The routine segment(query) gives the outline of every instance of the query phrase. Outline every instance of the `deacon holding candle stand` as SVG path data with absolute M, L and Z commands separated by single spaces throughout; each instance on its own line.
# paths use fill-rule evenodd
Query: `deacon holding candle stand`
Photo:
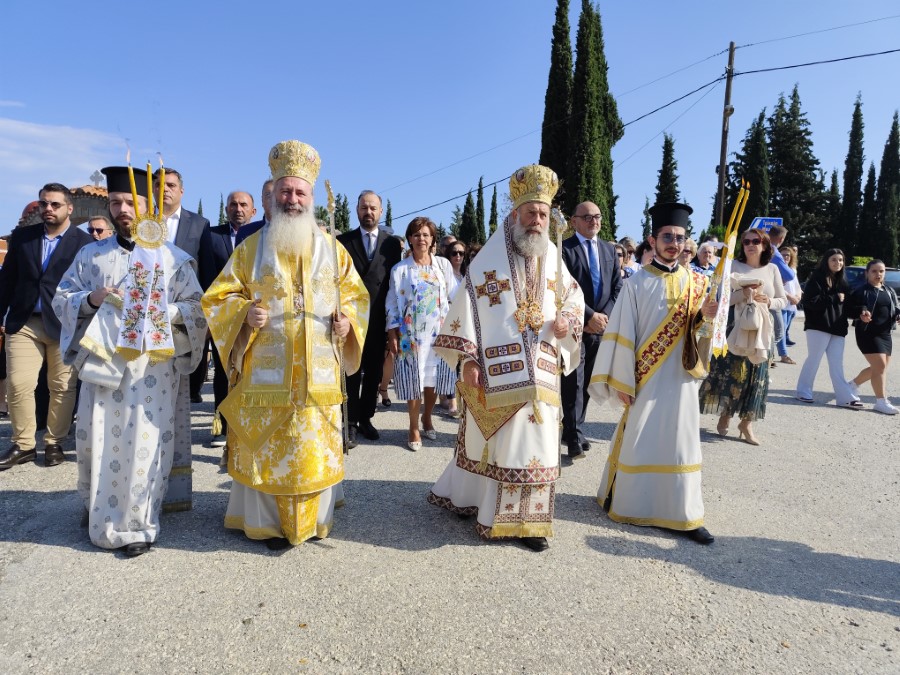
M 706 319 L 714 317 L 719 307 L 715 297 L 706 297 L 707 278 L 677 263 L 685 242 L 690 206 L 668 202 L 651 207 L 652 235 L 648 238 L 655 258 L 624 282 L 600 345 L 590 385 L 591 397 L 599 402 L 609 399 L 624 406 L 624 412 L 615 433 L 596 499 L 615 522 L 672 529 L 699 543 L 710 544 L 714 540 L 705 527 L 701 485 L 701 456 L 698 396 L 701 380 L 706 374 L 703 354 L 699 353 L 695 337 Z
M 457 386 L 465 404 L 454 456 L 430 493 L 428 501 L 464 517 L 476 515 L 476 531 L 486 539 L 516 539 L 533 551 L 546 551 L 552 531 L 556 482 L 559 476 L 560 372 L 569 373 L 579 365 L 584 303 L 582 291 L 562 263 L 557 249 L 549 239 L 550 206 L 559 184 L 555 173 L 547 167 L 532 164 L 516 171 L 509 181 L 514 210 L 503 226 L 498 228 L 468 269 L 464 288 L 459 288 L 434 344 L 435 350 L 451 367 L 462 364 L 462 380 Z
M 200 360 L 207 327 L 200 305 L 201 290 L 190 255 L 166 241 L 166 227 L 161 208 L 154 210 L 149 175 L 130 166 L 102 168 L 107 178 L 110 212 L 117 234 L 81 249 L 57 288 L 52 307 L 61 321 L 60 347 L 67 362 L 75 364 L 82 382 L 77 414 L 76 448 L 78 463 L 78 490 L 87 510 L 86 518 L 90 540 L 101 548 L 120 549 L 130 558 L 147 552 L 159 535 L 161 510 L 183 510 L 191 508 L 191 458 L 188 377 Z

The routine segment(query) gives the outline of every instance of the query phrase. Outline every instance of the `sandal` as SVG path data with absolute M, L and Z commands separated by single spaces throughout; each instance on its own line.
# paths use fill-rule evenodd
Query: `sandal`
M 383 388 L 379 387 L 378 391 L 381 396 L 382 401 L 382 405 L 386 407 L 390 407 L 392 403 L 391 399 L 388 396 L 388 391 L 387 387 Z
M 790 356 L 786 355 L 785 355 L 780 358 L 781 363 L 789 364 L 792 365 L 796 365 L 796 361 L 791 358 Z

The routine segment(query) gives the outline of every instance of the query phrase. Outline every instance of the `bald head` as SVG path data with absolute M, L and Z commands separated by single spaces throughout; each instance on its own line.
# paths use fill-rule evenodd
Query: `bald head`
M 235 231 L 243 225 L 251 221 L 256 212 L 252 196 L 248 192 L 236 191 L 229 194 L 225 209 L 227 218 L 233 230 Z
M 571 220 L 573 226 L 577 232 L 587 239 L 592 239 L 596 237 L 599 232 L 602 222 L 602 215 L 599 208 L 592 202 L 585 201 L 577 205 L 575 209 Z

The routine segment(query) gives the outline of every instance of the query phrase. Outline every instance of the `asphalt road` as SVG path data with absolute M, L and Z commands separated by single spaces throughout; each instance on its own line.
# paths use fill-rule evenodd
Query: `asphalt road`
M 157 672 L 383 673 L 831 672 L 900 673 L 900 418 L 835 408 L 824 361 L 816 382 L 816 405 L 805 405 L 792 399 L 800 365 L 774 368 L 766 419 L 755 426 L 760 448 L 715 434 L 716 416 L 703 416 L 705 522 L 717 541 L 707 548 L 663 531 L 614 524 L 601 512 L 594 499 L 617 415 L 610 407 L 590 406 L 588 434 L 596 442 L 587 459 L 565 467 L 558 488 L 551 550 L 538 555 L 514 543 L 484 543 L 471 524 L 425 503 L 429 488 L 449 460 L 457 422 L 437 418 L 438 439 L 414 454 L 405 449 L 406 407 L 398 401 L 375 417 L 382 441 L 361 443 L 347 460 L 346 501 L 329 538 L 277 553 L 222 527 L 230 480 L 218 467 L 219 451 L 206 448 L 212 416 L 210 387 L 194 411 L 194 510 L 163 516 L 161 538 L 148 555 L 133 559 L 92 547 L 82 527 L 72 442 L 65 465 L 46 469 L 40 462 L 0 473 L 0 673 Z M 865 364 L 850 337 L 845 357 L 848 378 Z M 792 354 L 800 363 L 805 357 L 805 341 L 798 325 Z M 900 393 L 900 368 L 889 370 L 889 387 Z M 0 423 L 0 447 L 9 442 L 9 423 Z M 875 400 L 864 388 L 867 409 Z

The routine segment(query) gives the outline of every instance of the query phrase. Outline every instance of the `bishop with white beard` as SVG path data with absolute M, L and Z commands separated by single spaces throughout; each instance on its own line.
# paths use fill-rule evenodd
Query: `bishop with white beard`
M 220 408 L 228 423 L 228 469 L 233 481 L 225 522 L 226 527 L 243 530 L 249 538 L 264 540 L 272 550 L 298 544 L 312 537 L 326 537 L 332 525 L 334 508 L 342 503 L 343 456 L 341 367 L 349 374 L 358 370 L 368 320 L 369 296 L 346 251 L 317 228 L 313 216 L 313 187 L 321 165 L 317 151 L 300 141 L 284 141 L 273 147 L 268 158 L 274 184 L 273 220 L 235 249 L 231 259 L 201 299 L 213 339 L 229 378 L 230 392 Z M 340 291 L 340 312 L 336 311 L 336 281 Z

